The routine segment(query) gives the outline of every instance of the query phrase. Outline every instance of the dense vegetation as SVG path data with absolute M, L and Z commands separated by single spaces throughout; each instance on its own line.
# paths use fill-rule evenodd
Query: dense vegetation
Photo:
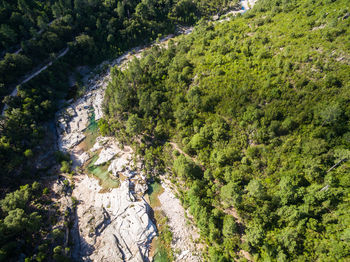
M 52 257 L 56 261 L 69 261 L 68 258 L 70 251 L 68 247 L 63 248 L 66 242 L 64 240 L 64 226 L 57 227 L 52 230 L 52 225 L 55 224 L 60 213 L 55 205 L 51 202 L 48 188 L 43 188 L 37 181 L 30 185 L 26 185 L 22 186 L 17 190 L 6 195 L 4 199 L 0 201 L 0 205 L 2 212 L 0 222 L 0 261 L 47 261 L 47 257 Z
M 168 0 L 160 1 L 149 0 L 137 1 L 100 1 L 96 0 L 54 1 L 35 1 L 19 0 L 10 2 L 6 1 L 0 1 L 0 14 L 2 47 L 4 51 L 11 50 L 11 46 L 22 47 L 20 53 L 6 53 L 5 57 L 0 62 L 0 99 L 11 92 L 27 72 L 39 65 L 45 64 L 49 61 L 53 61 L 60 52 L 68 46 L 69 50 L 67 55 L 57 60 L 52 66 L 30 81 L 18 87 L 19 91 L 17 97 L 5 97 L 5 103 L 10 106 L 6 114 L 6 118 L 0 120 L 0 157 L 1 179 L 8 178 L 11 183 L 13 173 L 32 174 L 36 172 L 27 165 L 29 159 L 29 165 L 33 162 L 31 156 L 36 155 L 35 149 L 45 135 L 42 123 L 52 118 L 60 100 L 65 99 L 69 89 L 68 80 L 77 65 L 94 65 L 107 57 L 114 57 L 126 50 L 137 45 L 146 43 L 162 34 L 174 32 L 176 25 L 192 24 L 200 18 L 228 8 L 237 1 L 214 0 L 202 1 L 172 1 Z
M 0 4 L 0 34 L 1 38 L 0 47 L 3 56 L 8 51 L 0 63 L 0 98 L 9 93 L 14 84 L 18 84 L 18 78 L 29 72 L 31 68 L 53 59 L 67 46 L 71 48 L 72 61 L 77 60 L 81 63 L 96 61 L 119 50 L 124 50 L 137 44 L 148 42 L 150 38 L 155 40 L 159 33 L 174 32 L 176 23 L 191 24 L 201 17 L 227 8 L 227 1 L 223 0 L 211 1 L 189 1 L 185 0 L 179 1 L 164 0 L 160 1 L 150 0 L 137 1 L 139 0 L 117 1 L 82 0 L 68 1 L 64 0 L 38 1 L 21 0 L 10 2 L 3 0 Z
M 294 0 L 290 1 L 272 0 L 260 0 L 253 10 L 224 23 L 202 22 L 192 34 L 169 42 L 166 48 L 154 47 L 140 60 L 135 59 L 124 72 L 114 68 L 113 78 L 106 91 L 105 106 L 107 118 L 99 123 L 102 133 L 118 135 L 121 139 L 133 140 L 146 159 L 146 169 L 166 172 L 168 165 L 172 167 L 170 178 L 178 184 L 184 204 L 190 210 L 201 233 L 202 239 L 210 245 L 207 254 L 210 261 L 231 261 L 239 256 L 241 248 L 257 259 L 269 261 L 344 261 L 350 258 L 350 216 L 349 211 L 350 159 L 350 23 L 348 0 Z

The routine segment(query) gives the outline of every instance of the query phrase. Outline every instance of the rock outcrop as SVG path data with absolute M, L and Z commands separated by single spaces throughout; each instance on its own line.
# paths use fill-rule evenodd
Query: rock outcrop
M 85 138 L 84 131 L 87 127 L 89 123 L 89 119 L 93 116 L 94 109 L 97 108 L 100 115 L 103 99 L 104 88 L 103 88 L 90 91 L 85 95 L 72 104 L 68 107 L 63 109 L 57 113 L 57 129 L 59 137 L 58 142 L 58 146 L 60 150 L 67 152 L 80 143 Z

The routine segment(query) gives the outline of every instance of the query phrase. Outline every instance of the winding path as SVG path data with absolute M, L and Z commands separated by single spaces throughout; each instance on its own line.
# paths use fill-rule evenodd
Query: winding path
M 68 53 L 69 49 L 69 47 L 67 47 L 59 53 L 57 57 L 52 61 L 49 62 L 45 65 L 41 67 L 37 70 L 29 75 L 24 77 L 24 79 L 19 83 L 15 85 L 15 88 L 14 88 L 9 96 L 13 96 L 11 97 L 17 96 L 18 91 L 17 87 L 18 85 L 22 85 L 26 83 L 36 76 L 40 74 L 41 72 L 45 70 L 53 64 L 53 62 L 57 61 L 60 58 L 64 56 Z M 5 104 L 3 109 L 1 115 L 4 116 L 5 112 L 9 105 Z
M 36 36 L 32 37 L 31 39 L 25 40 L 24 41 L 36 40 L 34 39 L 38 38 L 36 37 L 42 34 L 46 29 L 40 29 L 40 30 L 36 32 Z M 19 49 L 11 53 L 14 54 L 20 54 L 18 53 L 22 52 L 22 48 L 19 48 Z M 53 20 L 46 25 L 47 28 L 51 26 L 50 25 L 55 21 L 59 19 L 55 19 Z M 3 58 L 6 54 L 7 53 L 6 50 L 1 53 L 0 57 Z M 20 46 L 19 44 L 16 46 Z

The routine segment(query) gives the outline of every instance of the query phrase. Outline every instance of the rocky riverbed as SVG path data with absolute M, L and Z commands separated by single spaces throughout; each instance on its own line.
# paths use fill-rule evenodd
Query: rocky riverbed
M 150 207 L 143 198 L 137 199 L 132 191 L 131 186 L 132 182 L 128 180 L 122 182 L 119 188 L 115 188 L 107 192 L 101 192 L 101 187 L 96 179 L 83 174 L 76 177 L 75 188 L 72 195 L 79 201 L 77 208 L 77 215 L 78 221 L 76 230 L 80 237 L 80 244 L 78 250 L 75 254 L 77 259 L 81 258 L 87 261 L 148 261 L 148 256 L 149 246 L 153 237 L 156 235 L 156 228 L 149 216 Z
M 91 261 L 148 261 L 149 246 L 156 233 L 156 228 L 149 215 L 150 207 L 142 197 L 147 189 L 146 177 L 142 173 L 140 163 L 134 161 L 134 156 L 131 148 L 122 146 L 112 137 L 98 137 L 93 147 L 88 149 L 80 146 L 86 137 L 86 130 L 93 117 L 95 122 L 103 116 L 102 109 L 103 94 L 108 80 L 108 75 L 101 81 L 91 81 L 90 89 L 84 96 L 60 111 L 57 115 L 58 146 L 60 150 L 69 153 L 73 161 L 73 166 L 79 170 L 77 175 L 73 175 L 74 187 L 72 195 L 77 200 L 76 220 L 73 231 L 75 242 L 73 255 L 76 260 Z M 114 180 L 119 182 L 120 186 L 116 188 L 103 188 L 100 181 L 88 174 L 85 167 L 88 162 L 91 167 L 108 166 L 108 175 Z M 92 162 L 92 157 L 96 158 Z

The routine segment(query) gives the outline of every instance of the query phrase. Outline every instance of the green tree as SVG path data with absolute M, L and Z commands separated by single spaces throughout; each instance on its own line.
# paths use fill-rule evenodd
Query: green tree
M 8 193 L 4 199 L 0 201 L 0 203 L 1 207 L 4 212 L 9 212 L 17 208 L 21 209 L 25 209 L 25 207 L 28 202 L 31 198 L 32 197 L 31 190 L 28 184 L 24 186 L 21 186 L 21 188 L 11 193 Z
M 7 47 L 11 47 L 9 46 L 15 43 L 17 39 L 17 35 L 15 31 L 9 26 L 5 24 L 1 24 L 0 29 L 0 35 L 1 35 L 3 40 L 2 41 L 4 46 Z M 6 42 L 3 42 L 4 41 Z
M 117 8 L 117 13 L 119 17 L 119 18 L 123 19 L 125 15 L 125 10 L 124 1 L 118 1 Z
M 250 181 L 246 188 L 246 189 L 248 192 L 248 196 L 258 199 L 262 199 L 264 198 L 266 194 L 265 195 L 265 190 L 260 182 L 260 181 L 254 179 Z
M 131 114 L 128 119 L 126 123 L 126 132 L 130 134 L 131 135 L 137 135 L 141 133 L 143 129 L 142 120 L 135 114 Z
M 318 117 L 319 117 L 321 121 L 321 125 L 331 125 L 337 122 L 342 113 L 342 110 L 339 104 L 337 103 L 333 103 L 328 105 L 320 107 L 319 111 L 316 113 Z
M 224 237 L 233 237 L 236 233 L 237 235 L 237 226 L 234 218 L 230 215 L 225 215 L 223 222 L 223 224 L 222 233 Z
M 71 163 L 68 161 L 63 161 L 62 160 L 61 165 L 60 171 L 63 173 L 69 173 L 71 168 Z
M 207 144 L 207 140 L 199 133 L 195 134 L 192 138 L 190 144 L 191 142 L 191 147 L 197 150 L 204 148 Z
M 259 246 L 264 237 L 264 232 L 265 232 L 260 223 L 256 222 L 253 221 L 247 225 L 246 232 L 246 238 L 247 242 L 251 244 L 253 246 Z
M 37 214 L 39 213 L 34 212 L 32 213 L 28 216 L 23 209 L 16 208 L 16 209 L 9 211 L 8 216 L 6 216 L 4 220 L 4 224 L 9 231 L 13 234 L 16 234 L 24 232 L 29 232 L 27 233 L 35 232 L 40 226 L 41 220 L 41 216 Z
M 110 129 L 108 123 L 105 119 L 101 119 L 98 123 L 98 125 L 100 133 L 102 136 L 106 136 L 110 133 Z
M 200 177 L 202 173 L 201 170 L 195 163 L 184 156 L 182 155 L 181 155 L 175 159 L 173 167 L 175 172 L 180 178 L 185 179 L 191 179 L 198 178 Z
M 230 181 L 227 185 L 223 186 L 220 191 L 220 196 L 223 202 L 226 207 L 232 206 L 237 207 L 241 204 L 242 200 L 242 191 L 239 185 L 233 181 Z
M 30 158 L 33 157 L 33 153 L 31 149 L 28 149 L 24 151 L 24 155 L 26 158 Z

